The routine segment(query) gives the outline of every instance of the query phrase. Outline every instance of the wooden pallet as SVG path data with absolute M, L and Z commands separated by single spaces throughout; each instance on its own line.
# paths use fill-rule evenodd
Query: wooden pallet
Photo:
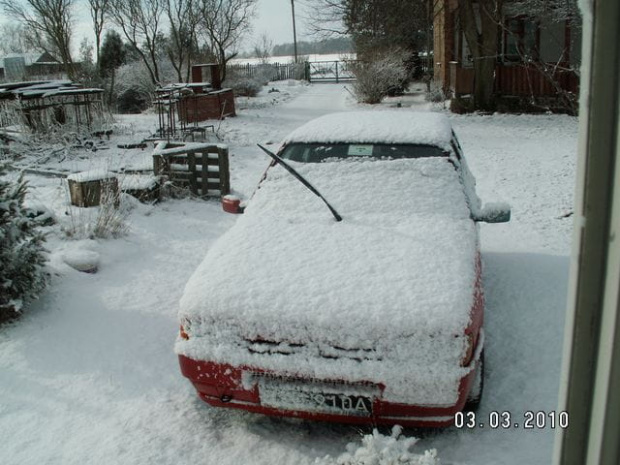
M 187 188 L 194 194 L 200 197 L 219 196 L 227 195 L 230 191 L 230 181 L 228 151 L 228 147 L 220 144 L 184 143 L 172 142 L 162 142 L 157 145 L 153 154 L 154 175 L 162 175 L 175 185 Z

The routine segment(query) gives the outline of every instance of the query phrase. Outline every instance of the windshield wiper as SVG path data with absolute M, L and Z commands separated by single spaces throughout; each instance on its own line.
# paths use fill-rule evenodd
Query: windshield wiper
M 280 157 L 259 144 L 256 144 L 275 161 L 282 166 L 305 186 L 312 192 L 320 198 L 326 205 L 338 223 L 342 218 L 338 213 L 318 191 L 316 188 L 315 188 L 293 168 L 288 164 Z

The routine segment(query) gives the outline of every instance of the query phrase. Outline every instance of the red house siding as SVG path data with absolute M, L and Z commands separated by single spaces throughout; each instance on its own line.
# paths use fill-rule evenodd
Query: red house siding
M 564 25 L 564 53 L 561 59 L 567 62 L 554 68 L 555 63 L 537 65 L 525 63 L 501 63 L 505 40 L 498 42 L 498 63 L 496 67 L 494 88 L 496 93 L 503 96 L 534 97 L 552 97 L 557 95 L 558 87 L 565 91 L 577 94 L 579 85 L 578 75 L 569 69 L 569 53 L 571 46 L 571 25 L 567 21 Z M 461 31 L 455 31 L 458 11 L 458 0 L 441 0 L 436 3 L 434 23 L 434 53 L 435 61 L 434 74 L 435 82 L 442 86 L 445 92 L 457 96 L 473 93 L 474 81 L 474 72 L 472 67 L 463 67 L 462 47 L 465 40 Z M 540 30 L 536 30 L 536 41 L 550 40 L 540 36 Z M 544 67 L 550 70 L 544 72 L 539 68 Z

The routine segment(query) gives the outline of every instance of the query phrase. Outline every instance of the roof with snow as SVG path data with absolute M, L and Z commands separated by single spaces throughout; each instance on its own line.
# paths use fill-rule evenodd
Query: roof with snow
M 0 68 L 5 68 L 5 60 L 23 59 L 25 66 L 31 66 L 34 64 L 60 64 L 60 62 L 50 54 L 46 52 L 41 53 L 11 53 L 7 55 L 0 57 Z
M 0 99 L 13 98 L 20 98 L 24 99 L 33 98 L 42 98 L 65 95 L 102 93 L 104 89 L 94 88 L 82 88 L 80 85 L 67 80 L 50 80 L 48 81 L 29 81 L 6 83 L 0 84 Z
M 284 140 L 283 144 L 303 142 L 308 143 L 326 142 L 331 143 L 385 143 L 434 145 L 444 149 L 449 149 L 452 132 L 449 120 L 443 114 L 428 112 L 419 112 L 404 110 L 387 110 L 385 111 L 356 111 L 330 114 L 313 120 L 294 131 Z

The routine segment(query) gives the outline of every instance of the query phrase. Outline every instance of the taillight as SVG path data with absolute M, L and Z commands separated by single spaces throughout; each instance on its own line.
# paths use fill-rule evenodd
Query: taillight
M 468 366 L 471 362 L 472 358 L 474 354 L 475 344 L 475 339 L 473 334 L 469 333 L 464 335 L 467 340 L 467 345 L 465 353 L 461 361 L 461 366 Z
M 185 340 L 189 340 L 189 336 L 185 331 L 183 325 L 180 325 L 180 337 Z

